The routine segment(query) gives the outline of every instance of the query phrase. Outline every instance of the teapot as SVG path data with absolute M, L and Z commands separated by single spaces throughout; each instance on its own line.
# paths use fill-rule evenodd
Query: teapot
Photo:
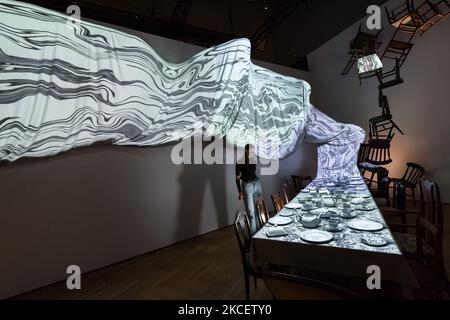
M 317 214 L 312 214 L 306 213 L 302 215 L 301 223 L 302 221 L 302 226 L 308 228 L 315 228 L 319 226 L 321 221 L 321 218 L 322 214 L 316 215 Z

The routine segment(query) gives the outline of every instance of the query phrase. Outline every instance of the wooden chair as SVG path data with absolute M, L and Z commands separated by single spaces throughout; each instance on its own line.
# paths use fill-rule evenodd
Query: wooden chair
M 256 289 L 257 277 L 260 277 L 260 273 L 259 273 L 254 265 L 251 260 L 251 233 L 250 226 L 247 215 L 245 211 L 237 211 L 236 218 L 234 224 L 236 234 L 241 254 L 244 276 L 245 287 L 246 295 L 246 299 L 250 299 L 249 280 L 250 276 L 254 276 L 254 284 Z
M 415 191 L 418 181 L 422 178 L 425 173 L 425 169 L 418 164 L 411 162 L 407 162 L 407 168 L 402 178 L 391 178 L 393 190 L 393 198 L 394 202 L 397 201 L 397 184 L 402 183 L 406 188 L 411 190 L 411 193 L 409 195 L 406 191 L 405 196 L 410 196 L 413 200 L 414 207 L 416 206 L 416 202 Z
M 370 189 L 375 181 L 375 176 L 380 165 L 373 164 L 368 161 L 371 148 L 368 143 L 361 144 L 358 152 L 358 156 L 357 165 L 362 177 L 363 177 L 364 181 L 369 189 Z
M 285 203 L 289 203 L 294 197 L 294 195 L 289 187 L 286 183 L 283 183 L 282 186 L 282 193 Z
M 391 182 L 389 176 L 388 178 L 389 171 L 383 167 L 378 167 L 376 172 L 376 188 L 369 188 L 370 191 L 376 202 L 380 206 L 390 206 L 389 186 Z
M 272 294 L 273 298 L 279 300 L 332 300 L 355 299 L 360 298 L 354 293 L 341 287 L 328 283 L 305 277 L 296 276 L 275 272 L 265 272 L 262 277 L 266 285 Z
M 415 229 L 415 234 L 394 232 L 394 236 L 400 248 L 405 255 L 414 258 L 409 261 L 422 287 L 426 287 L 433 288 L 440 298 L 442 286 L 450 295 L 450 287 L 444 262 L 443 253 L 444 220 L 442 204 L 438 185 L 434 182 L 426 180 L 419 181 L 420 199 L 420 211 L 405 211 L 409 213 L 413 213 L 417 216 L 415 225 L 405 225 L 409 228 Z M 428 275 L 428 279 L 420 281 L 424 275 Z M 383 212 L 389 212 L 389 210 L 383 210 Z
M 390 155 L 390 144 L 395 134 L 394 130 L 397 129 L 402 135 L 403 133 L 401 130 L 392 119 L 392 115 L 388 114 L 384 114 L 379 116 L 371 118 L 369 121 L 369 150 L 365 161 L 377 165 L 384 165 L 388 164 L 392 162 Z
M 358 32 L 354 38 L 350 42 L 348 54 L 351 55 L 346 65 L 340 75 L 345 75 L 349 73 L 354 64 L 360 57 L 371 54 L 375 53 L 381 44 L 378 38 L 380 33 L 381 33 L 382 29 L 378 31 L 374 34 L 368 33 L 361 30 L 361 23 L 359 26 Z
M 278 193 L 276 194 L 271 196 L 271 198 L 273 203 L 274 209 L 275 209 L 277 213 L 281 211 L 284 207 L 286 203 L 283 197 L 280 193 Z
M 295 188 L 295 192 L 298 193 L 302 191 L 307 185 L 313 181 L 312 177 L 310 176 L 304 176 L 292 175 L 291 177 Z
M 260 227 L 264 226 L 268 221 L 270 218 L 270 216 L 264 201 L 263 199 L 257 199 L 256 204 L 256 209 L 258 216 Z
M 295 196 L 296 194 L 296 189 L 295 184 L 292 177 L 290 176 L 285 179 L 285 182 L 289 188 L 291 194 Z

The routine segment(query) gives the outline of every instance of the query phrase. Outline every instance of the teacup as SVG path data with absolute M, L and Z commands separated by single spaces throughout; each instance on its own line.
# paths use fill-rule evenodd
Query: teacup
M 329 228 L 333 230 L 334 230 L 338 229 L 340 221 L 340 219 L 338 218 L 330 218 L 330 220 L 328 222 Z
M 350 202 L 346 201 L 343 201 L 342 203 L 342 207 L 345 209 L 351 209 L 351 205 Z
M 342 213 L 344 217 L 348 217 L 352 216 L 353 212 L 351 208 L 343 208 Z
M 314 208 L 314 204 L 313 203 L 308 201 L 309 202 L 304 202 L 303 205 L 303 209 L 308 210 L 310 210 Z

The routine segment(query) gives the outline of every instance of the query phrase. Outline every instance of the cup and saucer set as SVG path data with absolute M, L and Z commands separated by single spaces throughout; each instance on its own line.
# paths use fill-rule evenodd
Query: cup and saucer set
M 330 211 L 329 212 L 329 216 L 327 228 L 326 230 L 330 232 L 339 232 L 343 230 L 343 226 L 341 223 L 342 219 L 337 211 L 332 210 Z

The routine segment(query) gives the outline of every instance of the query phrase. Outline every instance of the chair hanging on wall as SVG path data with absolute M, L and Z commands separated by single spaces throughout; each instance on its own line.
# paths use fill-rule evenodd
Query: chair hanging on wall
M 413 0 L 407 0 L 397 7 L 390 11 L 386 8 L 385 8 L 389 22 L 394 28 L 398 28 L 405 32 L 409 31 L 412 32 L 416 32 L 418 28 L 422 34 L 429 30 L 429 29 L 448 16 L 450 8 L 450 6 L 447 0 L 433 1 L 426 0 L 416 7 Z
M 373 34 L 361 31 L 361 25 L 360 23 L 358 32 L 354 39 L 351 40 L 348 53 L 351 55 L 346 65 L 340 75 L 344 75 L 348 74 L 355 63 L 361 57 L 376 53 L 378 49 L 382 42 L 377 40 L 382 30 L 381 28 L 377 33 Z
M 392 115 L 388 114 L 384 114 L 370 119 L 369 122 L 369 141 L 368 143 L 370 147 L 366 161 L 367 162 L 378 165 L 385 165 L 391 163 L 392 161 L 390 154 L 390 148 L 391 142 L 394 136 L 394 129 L 397 129 L 402 135 L 403 133 L 401 130 L 392 119 Z
M 391 61 L 392 68 L 378 72 L 377 77 L 380 83 L 379 88 L 387 88 L 404 82 L 400 76 L 400 69 L 408 56 L 414 44 L 413 40 L 418 30 L 422 34 L 428 30 L 437 23 L 448 16 L 450 7 L 446 0 L 442 0 L 437 2 L 429 1 L 424 1 L 416 8 L 414 4 L 414 0 L 406 0 L 404 3 L 389 11 L 386 6 L 385 8 L 389 23 L 396 29 L 392 36 L 381 57 L 382 60 Z
M 385 9 L 389 22 L 395 29 L 393 34 L 381 57 L 382 60 L 391 62 L 390 65 L 386 64 L 383 71 L 378 72 L 377 77 L 380 83 L 379 88 L 382 89 L 403 83 L 403 81 L 400 76 L 400 70 L 411 50 L 413 46 L 413 39 L 421 24 L 420 20 L 414 10 L 414 5 L 412 0 L 406 0 L 404 3 L 390 11 L 386 7 Z

